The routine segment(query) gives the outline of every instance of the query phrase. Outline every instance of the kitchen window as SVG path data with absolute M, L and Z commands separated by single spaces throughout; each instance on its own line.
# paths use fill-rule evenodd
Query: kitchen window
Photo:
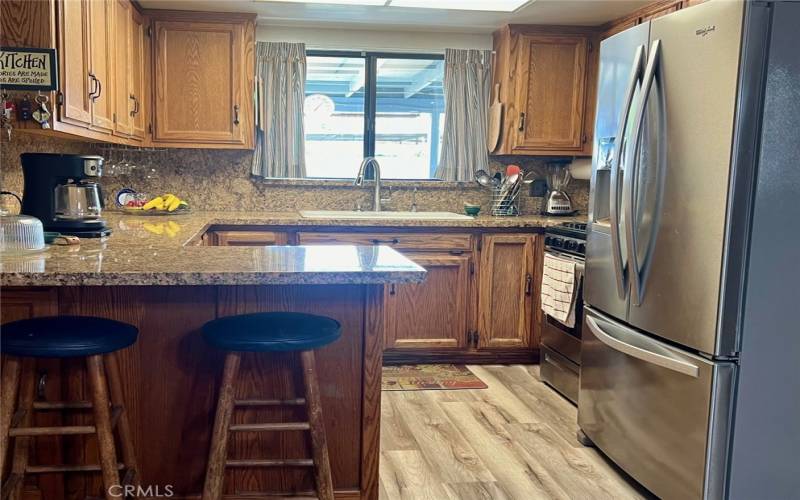
M 438 164 L 444 118 L 444 102 L 443 87 L 444 65 L 443 56 L 432 54 L 397 54 L 352 52 L 308 51 L 305 102 L 306 171 L 309 178 L 353 178 L 363 157 L 375 156 L 380 163 L 382 177 L 389 179 L 432 179 Z

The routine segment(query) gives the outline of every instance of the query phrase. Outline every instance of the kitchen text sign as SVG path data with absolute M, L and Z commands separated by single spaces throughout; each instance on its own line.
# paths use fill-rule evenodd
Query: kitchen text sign
M 0 87 L 9 90 L 36 90 L 41 91 L 56 90 L 58 85 L 58 75 L 55 49 L 7 47 L 0 47 Z

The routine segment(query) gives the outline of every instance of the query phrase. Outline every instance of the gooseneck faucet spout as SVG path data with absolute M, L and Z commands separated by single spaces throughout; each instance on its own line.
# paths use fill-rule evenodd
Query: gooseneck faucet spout
M 372 155 L 364 158 L 360 166 L 354 182 L 354 186 L 362 186 L 364 182 L 368 167 L 372 166 L 374 173 L 374 183 L 375 181 L 373 211 L 377 212 L 381 211 L 381 199 L 380 195 L 381 183 L 380 166 L 377 160 Z

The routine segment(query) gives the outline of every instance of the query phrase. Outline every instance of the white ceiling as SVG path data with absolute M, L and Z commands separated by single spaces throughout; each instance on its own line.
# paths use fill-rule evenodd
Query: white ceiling
M 625 15 L 653 0 L 534 0 L 515 12 L 487 12 L 372 6 L 359 6 L 240 0 L 139 0 L 142 7 L 150 9 L 166 9 L 244 12 L 257 13 L 259 25 L 310 26 L 394 29 L 401 30 L 442 31 L 473 33 L 489 33 L 506 24 L 541 24 L 598 25 Z

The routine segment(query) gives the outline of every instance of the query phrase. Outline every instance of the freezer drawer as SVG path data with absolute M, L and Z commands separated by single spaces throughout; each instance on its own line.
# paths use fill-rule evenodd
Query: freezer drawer
M 612 460 L 657 496 L 666 499 L 721 498 L 724 483 L 725 450 L 728 440 L 732 387 L 736 364 L 713 362 L 675 348 L 629 328 L 591 309 L 586 306 L 583 332 L 582 359 L 578 411 L 579 426 Z

